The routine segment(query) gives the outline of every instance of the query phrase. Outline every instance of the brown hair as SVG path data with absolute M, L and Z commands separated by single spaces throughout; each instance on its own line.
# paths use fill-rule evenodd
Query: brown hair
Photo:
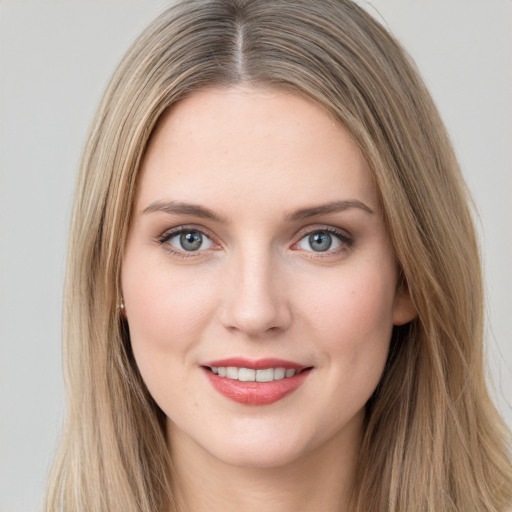
M 257 86 L 286 88 L 309 97 L 328 109 L 350 132 L 359 145 L 376 182 L 404 285 L 408 288 L 419 316 L 411 324 L 395 329 L 385 373 L 367 408 L 355 498 L 358 511 L 442 512 L 468 510 L 502 512 L 512 505 L 512 474 L 507 431 L 488 396 L 483 368 L 482 340 L 483 308 L 480 262 L 467 191 L 447 135 L 434 104 L 410 59 L 393 37 L 359 6 L 347 0 L 184 0 L 172 6 L 156 19 L 131 47 L 112 78 L 94 120 L 81 164 L 72 222 L 65 299 L 65 363 L 68 404 L 67 423 L 49 487 L 47 511 L 157 512 L 172 505 L 172 461 L 166 446 L 163 415 L 146 390 L 133 359 L 128 335 L 118 308 L 120 270 L 140 164 L 151 133 L 164 111 L 181 99 L 206 86 L 248 83 Z

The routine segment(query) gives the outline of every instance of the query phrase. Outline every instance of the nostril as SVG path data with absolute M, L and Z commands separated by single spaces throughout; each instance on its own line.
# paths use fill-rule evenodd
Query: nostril
M 219 311 L 221 324 L 232 333 L 244 334 L 250 337 L 258 337 L 264 335 L 275 334 L 288 328 L 290 324 L 291 314 L 287 300 L 283 296 L 281 287 L 277 289 L 270 276 L 260 268 L 263 264 L 259 262 L 258 268 L 242 272 L 235 281 L 232 289 L 228 287 L 225 297 Z

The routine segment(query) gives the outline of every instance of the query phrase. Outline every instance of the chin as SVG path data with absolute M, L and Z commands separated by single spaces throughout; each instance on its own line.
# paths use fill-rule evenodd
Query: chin
M 304 455 L 304 449 L 300 446 L 284 446 L 274 442 L 271 446 L 267 444 L 263 449 L 261 444 L 257 444 L 249 446 L 244 445 L 240 446 L 235 445 L 231 445 L 228 450 L 220 451 L 216 446 L 214 452 L 209 453 L 223 463 L 238 467 L 253 468 L 263 468 L 267 469 L 283 467 L 296 461 Z
M 227 464 L 238 467 L 255 468 L 276 468 L 283 467 L 307 458 L 314 457 L 316 452 L 325 454 L 332 450 L 331 441 L 338 445 L 340 439 L 344 437 L 344 429 L 328 429 L 320 431 L 311 425 L 301 429 L 299 425 L 276 425 L 271 423 L 266 425 L 262 422 L 259 426 L 252 424 L 250 428 L 234 428 L 230 431 L 237 433 L 227 438 L 219 432 L 220 436 L 211 436 L 203 446 L 214 458 Z

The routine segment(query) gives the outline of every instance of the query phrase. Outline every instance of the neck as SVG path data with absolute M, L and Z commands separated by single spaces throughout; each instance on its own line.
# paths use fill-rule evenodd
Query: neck
M 320 446 L 289 463 L 278 467 L 243 467 L 231 465 L 209 454 L 173 424 L 168 430 L 170 445 L 177 484 L 175 492 L 179 512 L 227 512 L 243 510 L 247 512 L 266 510 L 273 512 L 294 512 L 298 510 L 305 512 L 348 512 L 352 510 L 349 505 L 350 493 L 354 481 L 359 445 L 360 422 L 357 423 L 358 430 L 354 429 L 354 435 L 347 436 L 346 431 L 334 436 Z

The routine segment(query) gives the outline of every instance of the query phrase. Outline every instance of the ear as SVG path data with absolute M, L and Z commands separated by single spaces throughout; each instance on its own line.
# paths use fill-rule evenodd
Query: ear
M 117 306 L 118 310 L 119 309 L 121 317 L 126 320 L 127 319 L 126 308 L 125 306 L 123 297 L 121 296 L 119 303 Z
M 393 307 L 393 325 L 398 326 L 403 325 L 413 320 L 417 316 L 417 312 L 410 296 L 409 290 L 406 284 L 403 284 L 398 286 Z

